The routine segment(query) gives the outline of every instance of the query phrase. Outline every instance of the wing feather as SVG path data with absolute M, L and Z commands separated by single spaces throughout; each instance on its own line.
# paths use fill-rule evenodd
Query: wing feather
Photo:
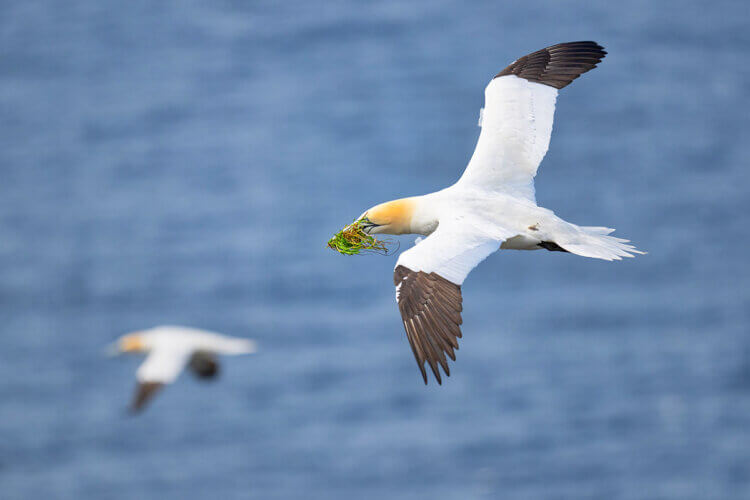
M 454 349 L 458 349 L 458 343 L 448 330 L 440 326 L 451 324 L 455 326 L 455 331 L 460 332 L 461 317 L 459 312 L 456 316 L 445 316 L 444 309 L 434 307 L 440 303 L 433 300 L 435 290 L 442 288 L 456 288 L 460 290 L 460 286 L 454 284 L 434 273 L 415 272 L 403 266 L 397 266 L 394 275 L 394 283 L 401 286 L 398 303 L 407 337 L 425 384 L 427 383 L 427 375 L 424 365 L 428 364 L 438 383 L 442 383 L 440 367 L 448 377 L 450 370 L 446 355 L 455 361 Z

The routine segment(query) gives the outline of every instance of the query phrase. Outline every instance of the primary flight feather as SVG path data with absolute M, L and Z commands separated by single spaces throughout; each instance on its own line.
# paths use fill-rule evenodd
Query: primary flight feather
M 394 273 L 396 298 L 408 339 L 425 383 L 428 379 L 424 364 L 428 364 L 437 381 L 441 383 L 440 367 L 450 376 L 447 358 L 454 360 L 461 332 L 462 284 L 469 272 L 489 255 L 500 249 L 536 250 L 545 249 L 612 261 L 642 253 L 623 240 L 609 235 L 613 228 L 577 226 L 558 217 L 551 211 L 536 205 L 533 179 L 549 145 L 558 91 L 598 64 L 606 54 L 603 48 L 592 40 L 553 45 L 520 58 L 496 75 L 485 88 L 485 106 L 480 114 L 481 132 L 474 152 L 462 176 L 457 183 L 443 190 L 425 195 L 386 202 L 364 212 L 356 222 L 368 234 L 419 234 L 427 237 L 399 256 Z

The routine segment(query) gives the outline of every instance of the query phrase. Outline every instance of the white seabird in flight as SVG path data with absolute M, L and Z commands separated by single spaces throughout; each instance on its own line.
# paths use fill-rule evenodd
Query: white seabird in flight
M 197 329 L 177 326 L 160 326 L 151 329 L 130 333 L 123 336 L 112 346 L 113 355 L 125 353 L 139 353 L 148 355 L 136 372 L 137 385 L 131 408 L 135 412 L 141 410 L 152 397 L 163 385 L 173 383 L 186 366 L 199 378 L 207 380 L 213 379 L 219 372 L 218 355 L 250 354 L 256 352 L 256 344 L 252 340 L 227 336 Z
M 497 74 L 485 88 L 485 106 L 480 115 L 481 132 L 474 152 L 462 176 L 454 185 L 434 193 L 387 202 L 368 209 L 359 217 L 364 230 L 371 234 L 417 234 L 428 236 L 400 255 L 395 268 L 396 298 L 410 345 L 425 382 L 428 378 L 423 364 L 428 363 L 437 381 L 442 383 L 438 364 L 450 376 L 446 353 L 454 362 L 460 336 L 462 303 L 461 286 L 469 272 L 483 260 L 499 249 L 535 250 L 544 249 L 611 261 L 641 253 L 623 239 L 609 236 L 613 228 L 580 226 L 567 222 L 536 203 L 533 179 L 549 145 L 558 90 L 597 65 L 607 53 L 592 40 L 554 45 L 522 57 Z

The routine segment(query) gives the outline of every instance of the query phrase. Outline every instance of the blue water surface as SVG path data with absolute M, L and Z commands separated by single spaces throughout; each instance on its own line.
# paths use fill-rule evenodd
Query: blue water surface
M 0 2 L 0 496 L 5 499 L 385 499 L 750 499 L 750 268 L 746 256 L 750 243 L 748 100 L 750 89 L 750 10 L 746 2 L 448 2 L 228 2 L 77 1 Z M 612 226 L 650 254 L 615 264 L 551 252 L 502 252 L 483 263 L 464 284 L 464 338 L 449 380 L 424 387 L 401 327 L 392 284 L 393 257 L 342 257 L 324 248 L 329 236 L 364 210 L 381 201 L 438 190 L 457 180 L 474 147 L 485 83 L 513 59 L 551 43 L 595 39 L 610 52 L 602 65 L 561 92 L 551 146 L 537 181 L 538 202 L 576 224 Z M 209 386 L 185 375 L 138 418 L 126 414 L 138 359 L 107 360 L 102 349 L 121 333 L 163 323 L 192 325 L 259 340 L 258 355 L 226 359 L 220 382 Z

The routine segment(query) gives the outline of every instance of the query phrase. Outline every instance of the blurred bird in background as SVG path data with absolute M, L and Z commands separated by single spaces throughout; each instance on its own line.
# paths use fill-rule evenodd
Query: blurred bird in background
M 229 355 L 250 354 L 256 352 L 256 343 L 252 340 L 227 336 L 212 332 L 192 328 L 176 326 L 160 326 L 146 330 L 133 332 L 122 336 L 109 348 L 109 354 L 115 356 L 126 353 L 145 354 L 146 358 L 136 372 L 137 386 L 131 405 L 131 412 L 139 412 L 165 384 L 173 383 L 186 366 L 198 378 L 204 380 L 214 380 L 219 372 L 218 355 Z

